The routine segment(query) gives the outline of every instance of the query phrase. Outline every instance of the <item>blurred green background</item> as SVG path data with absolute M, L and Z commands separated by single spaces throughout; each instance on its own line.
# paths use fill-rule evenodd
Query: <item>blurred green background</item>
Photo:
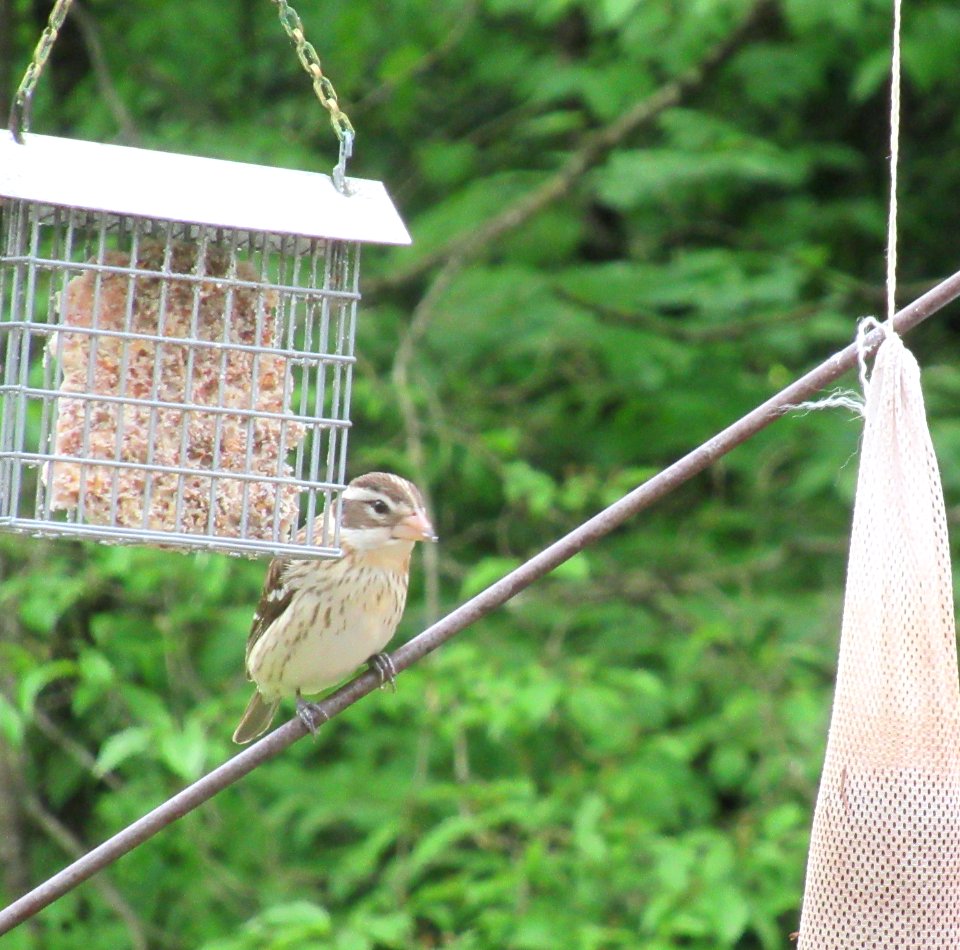
M 538 0 L 302 0 L 295 4 L 358 133 L 351 174 L 385 181 L 415 236 L 414 248 L 365 251 L 350 473 L 386 467 L 414 478 L 429 494 L 443 542 L 426 563 L 420 554 L 401 636 L 406 638 L 851 340 L 858 316 L 883 313 L 891 4 L 877 0 Z M 806 845 L 828 721 L 860 425 L 841 412 L 785 417 L 666 500 L 402 676 L 397 694 L 378 693 L 43 912 L 4 940 L 4 948 L 259 950 L 421 948 L 773 950 L 798 926 Z M 0 899 L 10 900 L 233 753 L 229 736 L 248 697 L 242 653 L 265 564 L 221 558 L 2 537 L 0 547 Z M 77 2 L 36 96 L 34 131 L 328 171 L 337 143 L 268 1 Z M 906 3 L 900 237 L 900 304 L 954 270 L 960 160 L 960 8 L 948 0 Z M 952 524 L 959 518 L 957 307 L 913 331 Z M 46 2 L 0 1 L 0 103 L 5 111 L 50 7 Z

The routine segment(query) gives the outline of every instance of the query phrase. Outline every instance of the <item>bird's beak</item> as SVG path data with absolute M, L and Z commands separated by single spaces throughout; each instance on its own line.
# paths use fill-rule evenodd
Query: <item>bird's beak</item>
M 430 520 L 424 512 L 419 511 L 404 518 L 395 525 L 392 531 L 392 537 L 403 540 L 436 542 L 438 538 Z

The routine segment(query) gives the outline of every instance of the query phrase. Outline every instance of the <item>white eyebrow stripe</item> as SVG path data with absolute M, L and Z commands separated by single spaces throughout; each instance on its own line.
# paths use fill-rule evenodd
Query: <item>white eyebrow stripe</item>
M 342 496 L 344 501 L 370 501 L 381 500 L 386 502 L 392 506 L 390 498 L 380 491 L 354 486 L 350 486 L 344 492 Z

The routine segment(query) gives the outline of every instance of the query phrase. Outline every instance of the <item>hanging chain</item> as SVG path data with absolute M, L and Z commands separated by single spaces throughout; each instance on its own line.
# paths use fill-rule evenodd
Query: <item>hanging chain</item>
M 69 10 L 72 0 L 56 0 L 47 24 L 42 33 L 33 55 L 14 97 L 9 119 L 9 129 L 18 143 L 23 143 L 22 133 L 29 130 L 31 105 L 35 88 L 65 19 Z
M 345 191 L 345 166 L 352 153 L 355 130 L 348 116 L 340 109 L 337 94 L 330 80 L 323 74 L 318 54 L 312 44 L 306 39 L 300 17 L 286 0 L 272 0 L 278 8 L 281 24 L 293 43 L 302 66 L 311 78 L 315 92 L 320 102 L 330 115 L 331 123 L 340 143 L 340 157 L 333 174 L 334 182 L 339 190 Z M 9 128 L 16 141 L 23 143 L 22 133 L 29 130 L 32 99 L 38 81 L 69 10 L 72 0 L 56 0 L 33 55 L 14 97 L 9 118 Z
M 282 26 L 293 43 L 300 62 L 312 80 L 314 90 L 322 106 L 329 112 L 331 123 L 340 143 L 340 158 L 333 175 L 334 182 L 339 190 L 345 191 L 345 161 L 351 156 L 355 132 L 349 117 L 340 108 L 337 94 L 330 80 L 323 74 L 319 57 L 313 45 L 306 39 L 300 17 L 286 0 L 271 0 L 276 4 Z

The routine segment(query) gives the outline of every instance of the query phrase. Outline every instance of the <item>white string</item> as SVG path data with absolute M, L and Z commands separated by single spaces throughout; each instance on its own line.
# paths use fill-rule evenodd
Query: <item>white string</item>
M 891 322 L 881 322 L 872 316 L 867 316 L 858 322 L 855 341 L 858 361 L 858 373 L 862 394 L 850 389 L 837 389 L 821 399 L 783 406 L 782 412 L 801 412 L 805 414 L 811 411 L 836 408 L 848 410 L 858 417 L 865 417 L 866 399 L 869 381 L 869 377 L 866 356 L 866 341 L 869 334 L 876 330 L 884 331 L 885 338 L 896 335 Z
M 859 378 L 864 398 L 866 397 L 869 379 L 865 353 L 865 342 L 868 334 L 877 329 L 883 329 L 886 337 L 894 333 L 891 322 L 882 323 L 872 316 L 868 316 L 859 321 L 855 340 L 857 349 Z
M 897 256 L 897 206 L 900 116 L 901 100 L 901 0 L 894 0 L 894 18 L 892 44 L 890 121 L 890 196 L 888 214 L 887 247 L 887 272 L 886 279 L 887 301 L 887 321 L 892 322 L 895 311 Z
M 817 411 L 827 409 L 842 409 L 847 410 L 853 414 L 855 418 L 863 417 L 865 413 L 865 402 L 860 393 L 850 389 L 836 389 L 827 396 L 817 400 L 802 402 L 798 404 L 791 404 L 783 407 L 782 413 L 797 412 L 805 415 L 812 411 Z
M 835 390 L 823 399 L 784 406 L 782 412 L 807 412 L 825 409 L 842 408 L 853 412 L 858 416 L 864 416 L 869 377 L 865 353 L 867 335 L 878 328 L 884 330 L 886 339 L 895 334 L 892 323 L 896 308 L 897 236 L 899 140 L 901 101 L 901 34 L 902 0 L 894 0 L 894 16 L 892 46 L 890 120 L 890 154 L 889 158 L 890 194 L 888 213 L 886 290 L 887 302 L 887 318 L 884 324 L 871 316 L 861 319 L 857 327 L 856 337 L 859 377 L 863 396 L 851 390 Z

